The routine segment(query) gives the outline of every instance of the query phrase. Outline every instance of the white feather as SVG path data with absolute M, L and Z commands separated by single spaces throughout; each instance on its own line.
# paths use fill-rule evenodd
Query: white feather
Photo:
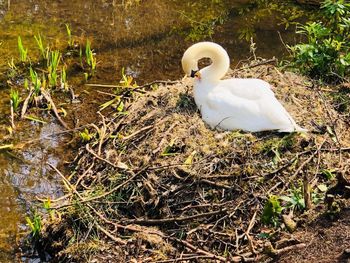
M 297 125 L 290 115 L 276 98 L 268 83 L 259 79 L 242 79 L 236 78 L 220 80 L 226 74 L 229 67 L 229 58 L 226 51 L 222 47 L 217 44 L 209 42 L 200 42 L 190 47 L 184 54 L 182 61 L 184 71 L 189 75 L 194 71 L 198 70 L 197 61 L 204 57 L 209 57 L 212 61 L 211 65 L 199 71 L 200 77 L 195 77 L 194 90 L 194 98 L 197 105 L 201 112 L 203 120 L 213 128 L 217 128 L 225 130 L 230 130 L 239 129 L 247 131 L 254 132 L 269 130 L 277 130 L 281 132 L 306 131 Z

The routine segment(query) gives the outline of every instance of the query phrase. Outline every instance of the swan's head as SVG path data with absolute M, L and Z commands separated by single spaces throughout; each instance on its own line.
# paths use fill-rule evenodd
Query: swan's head
M 209 80 L 218 80 L 222 78 L 226 73 L 229 68 L 230 61 L 227 52 L 219 45 L 215 43 L 211 42 L 200 42 L 193 45 L 186 50 L 182 58 L 182 67 L 187 76 L 191 77 L 195 77 L 199 79 L 203 78 Z M 198 66 L 198 61 L 202 58 L 210 58 L 213 64 L 204 68 L 199 71 Z
M 182 67 L 186 75 L 190 77 L 195 77 L 195 74 L 199 73 L 198 68 L 197 60 L 190 52 L 186 52 L 189 50 L 187 50 L 184 54 L 182 58 Z

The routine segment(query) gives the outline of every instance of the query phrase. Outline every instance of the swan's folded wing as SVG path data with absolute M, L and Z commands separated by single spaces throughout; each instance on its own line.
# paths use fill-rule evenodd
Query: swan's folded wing
M 295 122 L 291 116 L 280 102 L 274 97 L 275 98 L 266 99 L 262 101 L 264 109 L 266 113 L 266 115 L 271 121 L 273 123 L 279 127 L 281 128 L 288 129 L 288 127 L 292 129 L 293 130 L 296 126 Z
M 270 84 L 260 79 L 245 79 L 236 78 L 230 79 L 222 80 L 216 88 L 218 91 L 225 90 L 229 90 L 231 94 L 245 99 L 251 100 L 255 100 L 260 99 L 267 96 L 268 97 L 275 96 L 271 88 Z
M 249 127 L 248 130 L 262 130 L 273 129 L 294 130 L 295 122 L 285 109 L 275 97 L 276 96 L 266 96 L 262 99 L 256 100 L 247 99 L 232 95 L 231 91 L 223 90 L 220 92 L 213 92 L 209 94 L 207 103 L 210 109 L 220 114 L 222 119 L 227 118 L 235 119 L 236 124 L 241 124 L 241 127 Z
M 212 92 L 208 94 L 207 102 L 210 109 L 216 111 L 224 113 L 228 115 L 227 117 L 232 116 L 243 118 L 247 117 L 251 118 L 251 116 L 259 116 L 260 114 L 258 105 L 255 100 L 252 100 L 233 95 L 230 90 L 224 89 L 219 92 Z

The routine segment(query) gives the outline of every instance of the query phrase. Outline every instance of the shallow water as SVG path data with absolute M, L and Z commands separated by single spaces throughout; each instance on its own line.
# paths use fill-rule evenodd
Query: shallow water
M 267 7 L 258 5 L 246 0 L 200 0 L 194 1 L 172 0 L 148 0 L 140 1 L 134 0 L 114 1 L 110 0 L 66 1 L 27 0 L 9 1 L 0 0 L 0 79 L 5 80 L 7 64 L 13 56 L 18 62 L 17 37 L 21 36 L 24 44 L 29 50 L 29 55 L 34 62 L 38 53 L 33 36 L 39 33 L 44 37 L 44 42 L 56 47 L 65 47 L 67 43 L 65 24 L 69 24 L 76 39 L 90 38 L 97 54 L 98 64 L 97 76 L 90 82 L 99 83 L 116 83 L 120 78 L 121 68 L 125 68 L 126 73 L 134 76 L 139 84 L 155 80 L 178 79 L 183 76 L 180 65 L 180 60 L 184 50 L 192 43 L 202 40 L 212 40 L 218 42 L 228 50 L 233 67 L 241 60 L 251 56 L 249 43 L 239 38 L 253 34 L 257 47 L 256 54 L 267 58 L 283 56 L 286 52 L 277 31 L 281 31 L 281 36 L 286 43 L 293 43 L 297 41 L 292 27 L 285 31 L 285 24 L 279 24 L 283 20 L 288 21 L 290 15 L 299 16 L 300 7 L 290 7 L 289 12 L 284 5 L 291 1 L 276 1 L 280 4 L 272 4 Z M 20 261 L 18 245 L 20 238 L 27 229 L 25 225 L 25 217 L 36 198 L 47 196 L 54 198 L 62 194 L 59 178 L 48 167 L 47 163 L 57 165 L 65 159 L 67 147 L 64 143 L 68 140 L 61 137 L 52 137 L 48 139 L 38 140 L 26 146 L 23 150 L 10 152 L 0 151 L 0 262 Z M 9 104 L 8 95 L 9 89 L 4 80 L 0 84 L 0 143 L 21 142 L 37 138 L 43 138 L 50 134 L 60 131 L 61 127 L 53 122 L 44 125 L 27 121 L 20 122 L 12 138 L 5 129 L 9 124 Z M 99 95 L 90 88 L 91 103 Z M 73 88 L 78 91 L 86 88 L 73 84 Z

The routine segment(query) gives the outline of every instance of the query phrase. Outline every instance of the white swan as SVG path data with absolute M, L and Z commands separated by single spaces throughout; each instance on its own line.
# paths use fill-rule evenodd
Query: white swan
M 210 42 L 200 42 L 189 47 L 185 52 L 182 59 L 182 65 L 183 69 L 187 75 L 195 78 L 194 87 L 194 98 L 198 108 L 200 109 L 203 120 L 213 128 L 217 128 L 225 130 L 230 130 L 239 129 L 247 131 L 254 132 L 269 130 L 276 130 L 283 132 L 306 131 L 297 125 L 293 119 L 276 98 L 268 83 L 259 79 L 245 79 L 235 78 L 220 80 L 227 72 L 230 65 L 230 61 L 227 52 L 220 45 Z M 212 59 L 212 64 L 198 71 L 198 60 L 205 57 Z

